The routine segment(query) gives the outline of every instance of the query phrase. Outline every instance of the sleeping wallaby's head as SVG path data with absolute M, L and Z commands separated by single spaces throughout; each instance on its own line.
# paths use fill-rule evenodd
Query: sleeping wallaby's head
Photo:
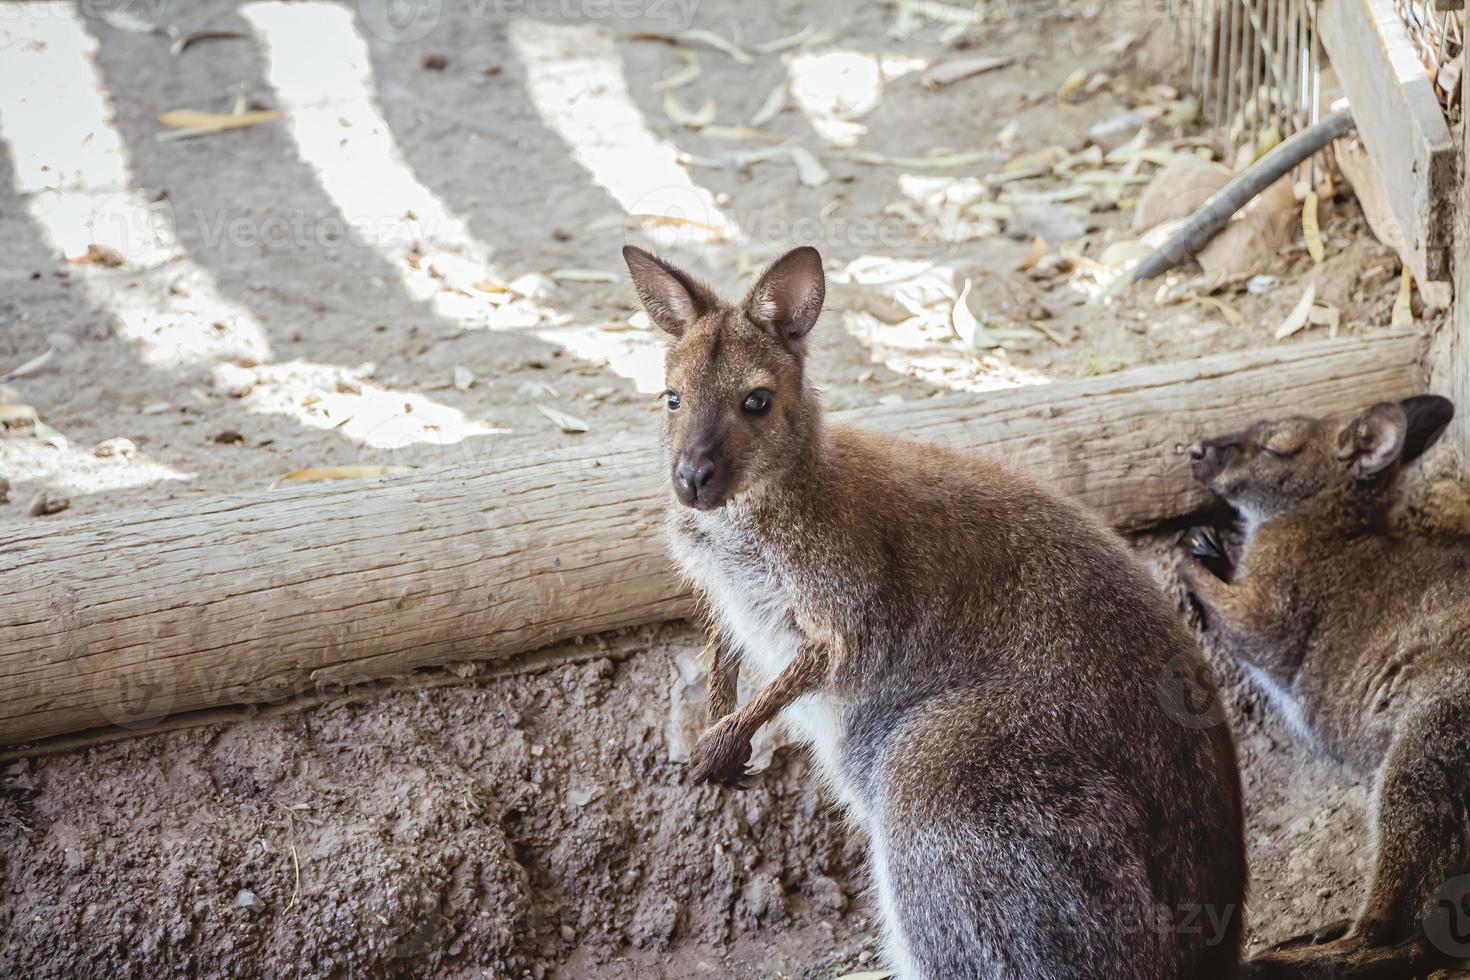
M 1381 402 L 1357 417 L 1317 419 L 1296 417 L 1260 422 L 1243 431 L 1203 441 L 1190 447 L 1191 470 L 1196 482 L 1226 499 L 1246 516 L 1259 523 L 1279 517 L 1327 491 L 1346 492 L 1351 499 L 1369 502 L 1385 501 L 1400 469 L 1420 456 L 1440 438 L 1455 414 L 1450 400 L 1436 396 L 1415 396 L 1399 402 Z
M 816 322 L 826 293 L 821 257 L 814 248 L 801 247 L 784 254 L 760 278 L 739 304 L 724 301 L 702 282 L 643 250 L 629 245 L 622 250 L 638 294 L 652 321 L 675 338 L 666 355 L 666 448 L 674 492 L 684 505 L 702 510 L 716 509 L 740 494 L 759 492 L 804 451 L 820 420 L 820 407 L 804 376 L 805 338 Z

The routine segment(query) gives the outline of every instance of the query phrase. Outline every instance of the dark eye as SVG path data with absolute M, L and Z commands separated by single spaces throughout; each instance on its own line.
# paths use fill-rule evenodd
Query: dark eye
M 670 390 L 664 393 L 668 410 L 672 412 L 677 410 L 680 405 L 680 397 L 678 393 Z
M 763 388 L 756 388 L 747 395 L 742 404 L 742 410 L 751 415 L 764 414 L 770 407 L 773 397 L 773 392 Z

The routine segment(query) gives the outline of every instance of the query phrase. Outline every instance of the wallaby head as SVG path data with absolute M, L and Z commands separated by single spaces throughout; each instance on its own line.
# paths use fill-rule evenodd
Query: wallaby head
M 1191 470 L 1196 481 L 1225 499 L 1257 523 L 1283 516 L 1308 501 L 1330 492 L 1367 504 L 1386 502 L 1399 470 L 1422 455 L 1440 438 L 1455 414 L 1450 400 L 1436 396 L 1415 396 L 1399 402 L 1378 403 L 1359 416 L 1316 419 L 1297 416 L 1259 422 L 1243 431 L 1205 440 L 1190 447 Z
M 652 321 L 675 338 L 666 355 L 666 452 L 675 494 L 684 505 L 702 510 L 716 509 L 740 494 L 753 494 L 770 485 L 805 449 L 820 423 L 820 403 L 804 377 L 805 339 L 817 321 L 826 292 L 821 256 L 811 247 L 798 247 L 778 259 L 759 279 L 738 305 L 721 299 L 704 283 L 643 250 L 629 245 L 622 250 L 638 294 Z

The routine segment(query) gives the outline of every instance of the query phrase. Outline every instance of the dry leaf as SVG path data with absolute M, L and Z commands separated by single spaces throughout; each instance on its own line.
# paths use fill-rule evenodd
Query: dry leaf
M 1112 243 L 1105 248 L 1098 258 L 1100 264 L 1116 270 L 1125 271 L 1153 254 L 1154 249 L 1141 241 L 1125 240 Z
M 1298 332 L 1307 325 L 1310 312 L 1315 300 L 1316 284 L 1311 282 L 1296 305 L 1277 329 L 1275 333 L 1275 339 L 1282 340 Z
M 537 405 L 538 411 L 555 424 L 565 433 L 584 433 L 588 431 L 588 423 L 576 417 L 557 409 L 542 405 Z
M 1309 322 L 1318 326 L 1327 326 L 1329 330 L 1329 337 L 1335 338 L 1337 336 L 1341 320 L 1340 310 L 1332 304 L 1320 304 L 1313 307 L 1309 314 Z
M 758 54 L 770 54 L 779 53 L 799 46 L 813 39 L 819 33 L 814 24 L 808 23 L 803 29 L 789 36 L 755 45 L 751 49 Z
M 44 353 L 24 363 L 8 373 L 0 377 L 0 381 L 8 381 L 18 379 L 34 373 L 46 366 L 56 354 L 55 348 L 49 348 Z
M 793 147 L 788 148 L 789 156 L 797 168 L 799 181 L 805 186 L 814 187 L 821 186 L 831 179 L 830 173 L 811 152 L 801 147 Z
M 782 110 L 786 106 L 788 88 L 785 80 L 773 88 L 751 119 L 749 124 L 753 127 L 760 127 L 773 120 Z
M 681 48 L 676 51 L 677 56 L 684 62 L 684 67 L 666 75 L 653 87 L 657 90 L 670 91 L 692 83 L 702 74 L 701 69 L 693 53 Z
M 1308 191 L 1303 202 L 1301 220 L 1303 235 L 1307 250 L 1314 262 L 1321 263 L 1325 257 L 1325 250 L 1318 219 L 1318 197 L 1316 191 Z
M 1230 327 L 1237 328 L 1243 323 L 1243 315 L 1232 306 L 1215 297 L 1199 295 L 1194 298 L 1202 305 L 1212 307 L 1220 313 Z
M 889 971 L 863 971 L 854 973 L 846 974 L 837 978 L 837 980 L 889 980 L 895 975 Z
M 652 41 L 659 41 L 672 44 L 697 45 L 708 47 L 728 55 L 738 63 L 745 65 L 752 64 L 754 59 L 751 55 L 731 42 L 707 30 L 695 29 L 670 34 L 665 32 L 639 32 L 629 35 L 629 40 Z
M 691 112 L 685 109 L 671 90 L 664 93 L 663 106 L 666 115 L 677 124 L 698 130 L 713 123 L 717 112 L 716 101 L 709 97 L 697 111 Z
M 158 140 L 180 139 L 211 134 L 234 129 L 247 127 L 281 118 L 281 112 L 274 110 L 264 110 L 248 111 L 237 114 L 212 113 L 194 110 L 183 109 L 164 112 L 158 117 L 160 121 L 174 131 L 156 134 Z
M 779 137 L 754 128 L 743 126 L 730 126 L 706 125 L 699 128 L 700 136 L 734 142 L 760 140 L 771 142 L 779 140 Z
M 724 238 L 724 230 L 713 225 L 695 220 L 678 216 L 643 213 L 629 215 L 627 221 L 638 226 L 654 227 L 692 228 L 704 231 L 717 241 Z
M 852 159 L 865 163 L 909 169 L 942 169 L 967 166 L 988 160 L 993 156 L 989 151 L 972 151 L 957 153 L 942 153 L 924 157 L 894 157 L 862 151 L 853 151 L 849 154 Z
M 551 270 L 548 277 L 557 282 L 608 283 L 615 283 L 619 281 L 619 277 L 612 273 L 600 270 L 571 268 Z
M 391 465 L 344 465 L 339 466 L 309 467 L 292 471 L 280 477 L 276 482 L 307 482 L 373 478 L 406 473 L 411 471 L 411 467 Z
M 1391 325 L 1397 327 L 1406 326 L 1412 324 L 1413 318 L 1411 305 L 1412 275 L 1410 268 L 1405 264 L 1402 268 L 1398 293 L 1392 308 Z
M 93 243 L 87 245 L 85 252 L 81 256 L 67 257 L 67 263 L 75 265 L 90 265 L 95 264 L 110 268 L 120 267 L 125 263 L 125 259 L 121 252 L 110 246 Z
M 1077 68 L 1064 81 L 1058 90 L 1056 96 L 1058 104 L 1065 104 L 1088 80 L 1089 74 L 1086 68 Z
M 251 35 L 240 31 L 212 29 L 197 31 L 177 36 L 170 46 L 170 53 L 175 56 L 181 55 L 187 48 L 198 42 L 208 40 L 239 39 L 249 39 Z M 170 28 L 171 32 L 176 29 Z
M 953 306 L 951 314 L 951 326 L 955 333 L 967 344 L 973 347 L 993 348 L 999 346 L 999 342 L 982 327 L 968 307 L 968 299 L 972 285 L 971 280 L 967 278 Z
M 461 391 L 467 391 L 471 389 L 475 383 L 475 378 L 473 373 L 469 369 L 462 366 L 456 366 L 453 370 L 453 384 L 455 388 Z
M 975 9 L 952 6 L 933 0 L 891 0 L 901 11 L 913 15 L 917 15 L 926 19 L 956 27 L 966 27 L 976 23 L 981 15 Z
M 1038 236 L 1033 239 L 1028 255 L 1017 265 L 1017 271 L 1026 271 L 1036 266 L 1047 255 L 1048 247 L 1045 238 Z
M 0 427 L 7 428 L 14 428 L 33 424 L 39 421 L 39 416 L 36 409 L 32 406 L 24 404 L 0 404 Z
M 932 67 L 921 75 L 920 81 L 928 89 L 935 90 L 972 76 L 1009 66 L 1016 61 L 1016 56 L 989 57 L 985 55 L 948 61 Z

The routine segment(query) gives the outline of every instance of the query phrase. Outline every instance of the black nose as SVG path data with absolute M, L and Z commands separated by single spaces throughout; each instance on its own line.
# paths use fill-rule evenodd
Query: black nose
M 697 459 L 681 461 L 676 470 L 676 479 L 682 489 L 697 497 L 700 491 L 710 482 L 715 472 L 715 466 L 713 461 L 707 457 L 702 457 Z
M 1190 460 L 1196 462 L 1204 460 L 1208 453 L 1207 447 L 1201 443 L 1197 442 L 1188 448 L 1188 453 Z

